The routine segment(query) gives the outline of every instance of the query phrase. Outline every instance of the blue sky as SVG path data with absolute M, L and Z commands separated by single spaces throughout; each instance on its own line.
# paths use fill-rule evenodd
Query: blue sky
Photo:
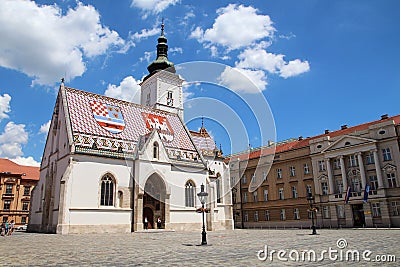
M 161 17 L 165 17 L 165 31 L 169 45 L 169 59 L 177 65 L 193 61 L 210 61 L 237 68 L 248 76 L 259 89 L 254 91 L 242 85 L 235 75 L 226 75 L 220 87 L 198 82 L 185 88 L 186 102 L 202 104 L 201 108 L 189 111 L 194 105 L 188 105 L 189 129 L 197 129 L 201 123 L 200 117 L 205 116 L 205 125 L 226 154 L 245 149 L 249 143 L 254 147 L 265 144 L 268 139 L 282 140 L 293 137 L 319 135 L 326 129 L 335 130 L 345 123 L 350 126 L 378 119 L 383 114 L 396 115 L 400 113 L 397 102 L 400 97 L 400 28 L 400 1 L 337 0 L 331 1 L 308 0 L 249 1 L 121 0 L 45 1 L 0 0 L 0 153 L 0 157 L 14 159 L 21 164 L 36 164 L 40 162 L 60 80 L 64 76 L 68 86 L 100 94 L 137 101 L 138 82 L 148 73 L 146 67 L 155 57 L 155 45 L 160 32 Z M 249 110 L 243 103 L 243 99 L 261 99 L 266 98 L 275 121 L 276 131 L 262 124 L 258 125 L 251 119 L 268 117 L 269 109 L 257 110 L 259 102 L 251 102 Z M 216 115 L 224 112 L 210 113 L 212 101 L 229 106 L 237 116 L 237 122 L 242 123 L 243 133 L 234 129 L 228 119 Z M 211 100 L 202 103 L 200 97 Z M 226 87 L 231 89 L 229 98 Z

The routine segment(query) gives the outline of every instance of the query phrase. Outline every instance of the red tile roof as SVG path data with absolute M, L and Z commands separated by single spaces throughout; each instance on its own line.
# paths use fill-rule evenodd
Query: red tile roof
M 29 166 L 23 166 L 16 163 L 8 159 L 0 158 L 0 173 L 5 172 L 5 173 L 18 174 L 25 174 L 27 175 L 22 175 L 22 179 L 37 180 L 39 180 L 40 174 L 39 167 Z

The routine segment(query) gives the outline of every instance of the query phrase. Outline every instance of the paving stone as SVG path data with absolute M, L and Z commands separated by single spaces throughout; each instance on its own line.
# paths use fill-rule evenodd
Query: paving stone
M 149 266 L 293 266 L 358 266 L 362 265 L 371 266 L 400 266 L 400 253 L 398 249 L 398 243 L 400 239 L 400 229 L 363 229 L 319 230 L 317 235 L 310 235 L 311 230 L 241 230 L 214 232 L 207 232 L 208 246 L 199 245 L 201 241 L 201 228 L 199 232 L 141 232 L 126 234 L 90 234 L 68 235 L 54 235 L 19 232 L 7 237 L 0 237 L 0 265 L 5 266 Z M 396 255 L 396 262 L 378 263 L 362 261 L 332 261 L 326 254 L 322 262 L 297 261 L 291 260 L 287 256 L 292 249 L 300 252 L 314 250 L 319 258 L 321 250 L 327 250 L 331 248 L 342 252 L 344 258 L 347 251 L 356 250 L 360 253 L 368 249 L 372 252 L 370 259 L 378 255 Z M 269 252 L 273 250 L 286 250 L 286 261 L 279 260 L 275 252 L 273 261 L 267 259 L 263 261 L 259 260 L 257 256 L 258 251 L 263 250 L 267 244 Z M 347 244 L 345 248 L 339 249 L 336 242 L 343 238 Z

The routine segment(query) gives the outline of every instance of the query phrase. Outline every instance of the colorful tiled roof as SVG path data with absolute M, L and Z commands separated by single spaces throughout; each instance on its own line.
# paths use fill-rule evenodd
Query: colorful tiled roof
M 79 134 L 84 137 L 87 136 L 95 136 L 104 138 L 103 143 L 110 141 L 125 141 L 137 143 L 140 135 L 145 135 L 151 132 L 153 128 L 157 128 L 165 147 L 192 151 L 196 151 L 194 146 L 178 115 L 136 104 L 83 91 L 75 89 L 69 87 L 65 87 L 68 108 L 72 131 L 73 135 Z M 104 121 L 112 120 L 113 116 L 118 119 L 119 127 L 123 127 L 123 131 L 111 131 L 103 125 Z M 109 113 L 103 111 L 99 112 L 98 109 L 99 105 L 103 108 L 109 109 Z M 101 121 L 98 116 L 104 119 Z
M 213 156 L 215 151 L 216 147 L 215 143 L 213 139 L 208 133 L 204 127 L 202 127 L 198 132 L 190 130 L 190 133 L 194 142 L 196 146 L 201 152 L 204 156 Z
M 40 168 L 38 167 L 30 166 L 26 166 L 20 165 L 8 159 L 0 158 L 0 173 L 6 173 L 22 175 L 22 179 L 37 180 L 39 180 L 40 174 Z

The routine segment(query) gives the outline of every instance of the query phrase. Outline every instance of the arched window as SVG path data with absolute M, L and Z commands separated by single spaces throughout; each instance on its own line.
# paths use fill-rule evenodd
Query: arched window
M 101 194 L 100 205 L 103 206 L 113 206 L 114 204 L 114 181 L 111 175 L 107 174 L 101 178 Z
M 159 144 L 156 142 L 154 142 L 153 147 L 153 158 L 158 159 L 159 157 Z
M 185 185 L 185 206 L 188 207 L 194 207 L 195 193 L 195 187 L 193 182 L 191 181 L 187 181 Z

